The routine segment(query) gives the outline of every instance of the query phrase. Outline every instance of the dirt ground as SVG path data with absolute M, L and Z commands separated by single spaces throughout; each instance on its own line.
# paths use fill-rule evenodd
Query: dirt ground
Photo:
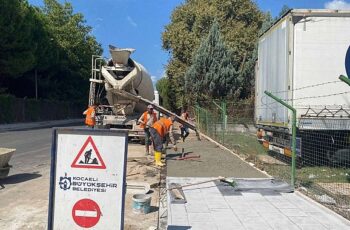
M 134 146 L 129 149 L 129 154 L 127 170 L 127 182 L 131 183 L 132 181 L 139 182 L 147 182 L 151 186 L 151 190 L 148 194 L 152 196 L 151 201 L 151 208 L 150 213 L 146 214 L 138 214 L 133 212 L 132 206 L 133 202 L 132 198 L 133 194 L 127 193 L 126 196 L 124 224 L 124 230 L 135 230 L 152 229 L 156 229 L 158 221 L 159 189 L 160 173 L 158 168 L 154 167 L 153 163 L 153 159 L 144 157 L 142 156 L 144 146 Z M 135 154 L 135 152 L 130 152 L 131 151 L 141 151 L 142 154 Z M 136 157 L 131 157 L 134 155 L 142 155 Z

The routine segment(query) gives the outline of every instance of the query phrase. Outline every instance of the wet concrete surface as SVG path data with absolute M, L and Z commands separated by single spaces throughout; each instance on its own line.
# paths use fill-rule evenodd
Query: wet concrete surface
M 245 162 L 235 155 L 220 148 L 215 144 L 202 137 L 200 142 L 198 141 L 194 133 L 191 133 L 189 137 L 183 143 L 182 140 L 177 144 L 178 148 L 178 152 L 174 152 L 171 148 L 167 150 L 167 177 L 216 177 L 221 176 L 225 177 L 246 178 L 267 178 L 268 176 Z M 187 157 L 190 156 L 200 155 L 200 158 L 188 160 L 176 160 L 177 157 L 181 156 L 183 147 Z

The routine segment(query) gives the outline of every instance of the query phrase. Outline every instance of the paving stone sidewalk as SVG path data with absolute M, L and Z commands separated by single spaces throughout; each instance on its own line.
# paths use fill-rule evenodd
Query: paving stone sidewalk
M 189 187 L 183 189 L 187 202 L 184 204 L 171 204 L 168 191 L 168 230 L 175 230 L 196 229 L 205 230 L 230 230 L 252 229 L 261 230 L 275 229 L 288 230 L 323 230 L 327 229 L 342 230 L 350 229 L 350 222 L 337 214 L 297 192 L 293 193 L 278 193 L 264 194 L 260 193 L 244 192 L 232 195 L 223 195 L 217 187 L 217 183 L 211 182 Z M 207 180 L 213 178 L 173 177 L 167 177 L 167 186 L 171 183 L 185 184 L 194 183 Z

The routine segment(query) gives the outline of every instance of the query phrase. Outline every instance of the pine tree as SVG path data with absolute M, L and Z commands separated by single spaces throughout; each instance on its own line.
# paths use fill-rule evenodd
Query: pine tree
M 234 64 L 232 58 L 232 52 L 225 44 L 221 36 L 219 29 L 219 25 L 217 21 L 214 21 L 207 38 L 202 41 L 192 61 L 193 64 L 185 74 L 186 90 L 194 99 L 207 99 L 205 98 L 222 99 L 230 95 L 237 93 L 236 91 L 239 91 L 241 79 L 240 73 L 235 69 L 239 69 Z
M 172 104 L 177 103 L 170 109 L 175 110 L 182 107 L 186 102 L 191 102 L 191 99 L 187 97 L 185 90 L 185 81 L 184 76 L 192 64 L 193 57 L 203 38 L 207 36 L 215 18 L 219 25 L 222 38 L 227 46 L 232 50 L 232 63 L 237 63 L 237 70 L 239 70 L 247 86 L 240 86 L 241 91 L 236 90 L 236 94 L 240 92 L 239 98 L 249 97 L 254 77 L 255 52 L 256 44 L 264 16 L 254 1 L 250 0 L 186 0 L 173 11 L 171 17 L 171 22 L 166 26 L 162 35 L 163 47 L 170 55 L 170 59 L 166 71 L 169 81 L 169 90 L 171 97 L 168 101 Z

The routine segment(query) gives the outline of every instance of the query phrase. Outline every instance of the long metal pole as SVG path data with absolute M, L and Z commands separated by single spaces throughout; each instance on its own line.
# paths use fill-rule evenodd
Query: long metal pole
M 267 91 L 264 91 L 264 93 L 268 96 L 272 98 L 278 102 L 292 111 L 292 160 L 291 179 L 291 184 L 294 188 L 295 184 L 296 172 L 296 109 L 271 93 Z

